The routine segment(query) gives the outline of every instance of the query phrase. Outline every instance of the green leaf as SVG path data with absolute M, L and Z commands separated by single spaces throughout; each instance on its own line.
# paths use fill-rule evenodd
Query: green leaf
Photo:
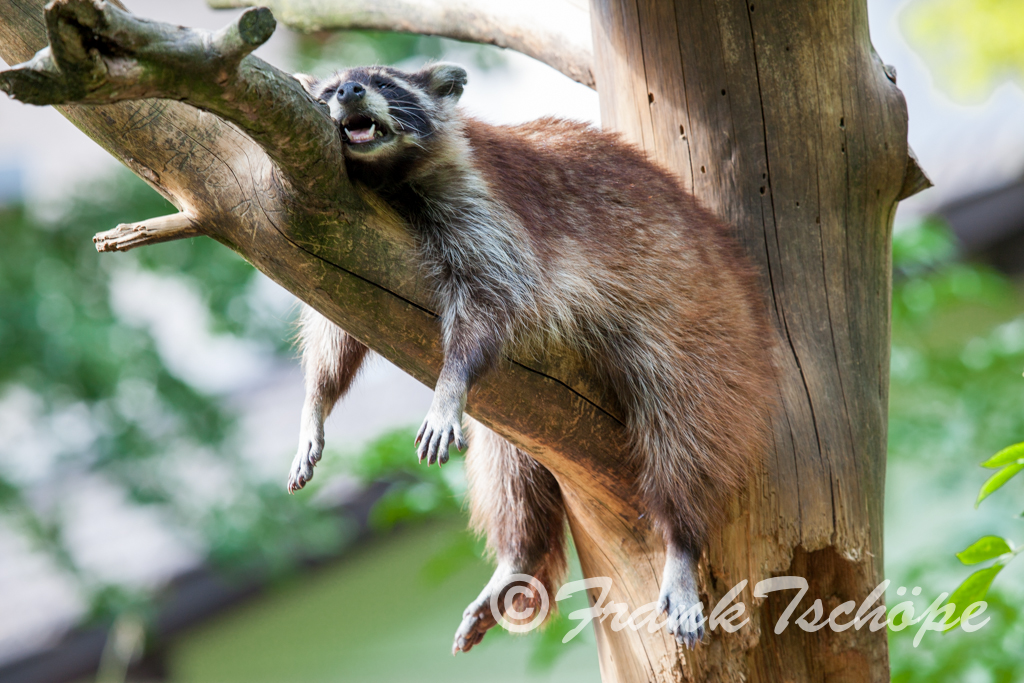
M 1013 464 L 1019 464 L 1024 462 L 1024 441 L 1010 446 L 1003 449 L 982 464 L 984 468 L 996 469 Z
M 954 610 L 950 618 L 945 621 L 951 623 L 960 618 L 967 607 L 976 602 L 983 601 L 994 579 L 1003 568 L 1004 564 L 996 562 L 993 566 L 974 572 L 959 586 L 949 598 L 948 604 L 954 604 Z M 946 628 L 947 632 L 954 627 Z
M 983 500 L 1001 487 L 1024 468 L 1024 463 L 1019 463 L 1006 466 L 987 480 L 981 489 L 975 507 L 977 508 Z
M 1012 552 L 1013 548 L 1009 542 L 1001 537 L 993 536 L 985 536 L 980 539 L 963 551 L 956 555 L 964 565 L 970 565 L 975 564 L 996 558 L 1008 553 Z

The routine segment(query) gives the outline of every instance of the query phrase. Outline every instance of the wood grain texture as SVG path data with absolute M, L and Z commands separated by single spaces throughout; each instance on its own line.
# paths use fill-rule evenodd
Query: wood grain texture
M 872 50 L 864 0 L 592 0 L 596 68 L 604 124 L 643 147 L 649 157 L 676 171 L 702 202 L 730 224 L 761 273 L 766 300 L 781 341 L 777 350 L 783 411 L 775 418 L 775 453 L 733 506 L 730 523 L 713 539 L 706 561 L 706 592 L 712 602 L 743 578 L 751 582 L 742 599 L 755 610 L 755 627 L 716 637 L 685 664 L 685 679 L 703 681 L 888 681 L 886 634 L 858 631 L 805 633 L 794 627 L 775 637 L 774 622 L 792 596 L 791 591 L 756 605 L 749 586 L 769 576 L 795 574 L 807 577 L 812 585 L 798 615 L 820 596 L 827 610 L 850 598 L 859 602 L 882 581 L 882 510 L 885 460 L 891 279 L 890 244 L 892 218 L 909 172 L 905 101 Z M 617 665 L 601 654 L 607 671 Z

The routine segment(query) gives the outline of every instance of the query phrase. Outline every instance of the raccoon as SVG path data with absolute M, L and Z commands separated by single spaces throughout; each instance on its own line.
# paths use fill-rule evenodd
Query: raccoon
M 562 345 L 577 349 L 613 389 L 626 417 L 628 455 L 638 461 L 640 496 L 667 548 L 659 604 L 676 639 L 691 648 L 703 638 L 696 572 L 700 552 L 727 498 L 766 449 L 775 377 L 769 354 L 773 339 L 753 273 L 724 227 L 669 174 L 613 134 L 554 117 L 514 126 L 494 126 L 462 114 L 456 105 L 468 81 L 465 69 L 441 62 L 411 73 L 384 66 L 353 68 L 323 80 L 297 75 L 310 95 L 326 103 L 342 137 L 348 177 L 401 214 L 414 237 L 419 265 L 431 284 L 443 336 L 444 359 L 431 407 L 415 438 L 420 462 L 445 464 L 450 445 L 465 449 L 472 526 L 485 535 L 498 564 L 493 578 L 463 614 L 452 652 L 469 651 L 495 623 L 489 602 L 513 574 L 532 574 L 551 592 L 565 573 L 565 512 L 557 480 L 528 454 L 463 414 L 468 389 L 508 352 Z M 323 422 L 367 356 L 367 348 L 308 307 L 302 312 L 300 333 L 307 391 L 299 446 L 288 485 L 293 492 L 309 481 L 323 448 Z

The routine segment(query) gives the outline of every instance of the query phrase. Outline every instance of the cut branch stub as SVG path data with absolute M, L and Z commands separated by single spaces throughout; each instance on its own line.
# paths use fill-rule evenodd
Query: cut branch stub
M 214 37 L 214 44 L 217 52 L 226 58 L 231 57 L 236 58 L 240 62 L 242 57 L 246 56 L 269 39 L 276 28 L 276 22 L 271 11 L 264 6 L 244 12 L 235 24 L 231 24 L 217 32 Z
M 907 164 L 903 184 L 898 194 L 897 199 L 901 201 L 908 198 L 933 186 L 933 184 L 920 165 L 917 156 L 909 146 L 907 149 L 908 153 Z
M 126 251 L 136 247 L 192 237 L 205 234 L 185 213 L 177 213 L 134 223 L 120 224 L 114 229 L 96 234 L 92 239 L 98 252 Z

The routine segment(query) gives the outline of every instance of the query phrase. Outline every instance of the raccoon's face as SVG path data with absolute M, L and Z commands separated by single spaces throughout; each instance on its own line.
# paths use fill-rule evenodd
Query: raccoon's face
M 454 107 L 467 81 L 466 71 L 459 66 L 441 63 L 428 66 L 414 74 L 382 66 L 352 68 L 323 80 L 300 74 L 296 76 L 310 94 L 328 104 L 331 117 L 339 127 L 346 157 L 361 162 L 385 162 L 414 150 L 425 150 L 425 143 L 441 129 L 454 114 Z

